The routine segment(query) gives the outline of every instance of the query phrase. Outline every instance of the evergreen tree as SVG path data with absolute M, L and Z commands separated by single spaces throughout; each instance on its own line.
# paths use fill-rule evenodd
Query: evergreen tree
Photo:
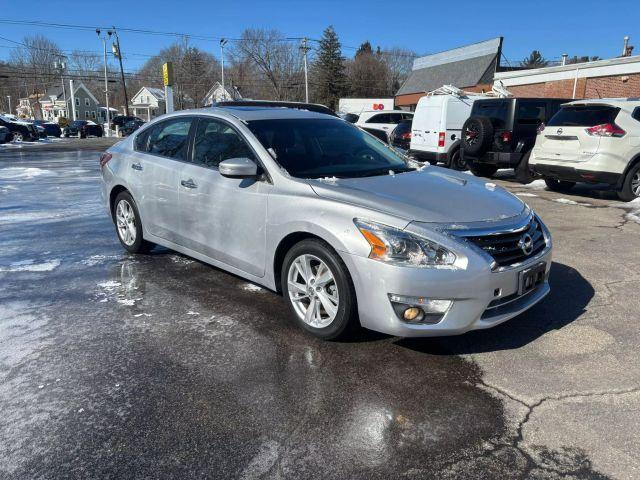
M 360 45 L 356 52 L 355 56 L 358 57 L 359 55 L 366 54 L 372 54 L 373 52 L 372 47 L 369 41 L 367 40 Z
M 529 68 L 539 68 L 547 66 L 549 62 L 546 60 L 538 50 L 533 50 L 529 56 L 519 63 L 522 67 Z
M 328 26 L 325 30 L 319 44 L 318 52 L 314 64 L 314 72 L 316 87 L 316 101 L 326 105 L 333 109 L 337 109 L 338 99 L 346 93 L 347 89 L 344 61 L 341 50 L 341 45 L 335 31 L 332 26 Z

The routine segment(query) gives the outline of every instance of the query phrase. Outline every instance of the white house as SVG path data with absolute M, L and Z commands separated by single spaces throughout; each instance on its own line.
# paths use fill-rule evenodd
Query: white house
M 152 87 L 142 87 L 131 99 L 130 111 L 131 115 L 136 116 L 149 121 L 158 116 L 164 114 L 166 110 L 165 103 L 165 94 L 163 89 Z
M 239 100 L 243 98 L 237 88 L 233 86 L 227 86 L 223 88 L 220 82 L 215 82 L 206 95 L 203 100 L 204 106 L 210 106 L 214 103 L 224 101 Z

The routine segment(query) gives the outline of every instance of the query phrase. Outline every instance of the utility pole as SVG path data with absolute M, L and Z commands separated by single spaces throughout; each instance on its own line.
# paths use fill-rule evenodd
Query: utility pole
M 101 35 L 101 30 L 96 28 L 96 32 L 99 38 L 101 38 L 103 43 L 104 65 L 104 83 L 105 87 L 104 94 L 105 92 L 106 115 L 106 122 L 107 126 L 106 131 L 106 137 L 110 137 L 110 113 L 108 88 L 107 67 L 107 54 L 106 43 L 107 37 Z M 111 37 L 112 33 L 109 29 L 107 32 L 109 38 Z
M 221 55 L 221 79 L 223 91 L 222 93 L 223 97 L 223 100 L 226 100 L 225 78 L 224 75 L 224 47 L 227 43 L 226 39 L 222 38 L 220 41 Z M 215 98 L 213 98 L 211 102 L 215 103 Z
M 60 73 L 64 104 L 64 117 L 68 118 L 68 114 L 69 112 L 66 93 L 66 89 L 64 79 L 64 71 L 66 68 L 65 56 L 60 56 L 60 61 L 56 60 L 54 63 L 54 68 Z M 55 103 L 52 104 L 55 105 Z
M 70 92 L 71 96 L 72 114 L 72 121 L 76 121 L 77 120 L 76 116 L 76 112 L 75 95 L 73 83 L 73 79 L 70 79 Z
M 307 44 L 307 39 L 305 36 L 302 41 L 300 49 L 303 53 L 304 65 L 305 89 L 305 103 L 309 103 L 308 77 L 308 52 L 309 48 Z
M 123 88 L 125 100 L 125 114 L 129 117 L 129 111 L 128 98 L 123 68 L 121 47 L 120 46 L 119 37 L 114 26 L 111 33 L 115 34 L 116 42 L 113 46 L 113 54 L 118 58 L 119 62 L 121 77 Z

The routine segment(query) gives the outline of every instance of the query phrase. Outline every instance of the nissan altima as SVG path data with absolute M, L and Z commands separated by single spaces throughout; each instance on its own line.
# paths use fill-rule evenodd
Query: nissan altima
M 550 233 L 538 216 L 518 198 L 496 185 L 456 171 L 415 163 L 367 133 L 311 104 L 290 105 L 249 103 L 170 113 L 146 125 L 101 155 L 104 201 L 123 248 L 134 253 L 146 252 L 158 244 L 200 260 L 283 294 L 296 322 L 307 331 L 325 340 L 344 336 L 358 325 L 397 336 L 430 336 L 459 334 L 472 330 L 492 327 L 525 311 L 547 295 L 552 246 Z

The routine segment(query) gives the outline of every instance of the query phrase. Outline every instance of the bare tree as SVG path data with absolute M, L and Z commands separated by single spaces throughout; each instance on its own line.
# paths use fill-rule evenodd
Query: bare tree
M 382 50 L 381 54 L 383 62 L 387 65 L 388 73 L 388 85 L 391 95 L 395 95 L 408 76 L 412 69 L 414 60 L 418 55 L 411 50 L 400 47 L 392 47 L 387 49 Z
M 267 91 L 270 97 L 278 100 L 295 99 L 300 99 L 303 91 L 302 58 L 297 44 L 288 40 L 277 30 L 247 29 L 242 33 L 241 38 L 230 52 L 236 63 L 250 60 L 255 66 L 260 75 L 257 79 L 263 81 L 270 87 Z

